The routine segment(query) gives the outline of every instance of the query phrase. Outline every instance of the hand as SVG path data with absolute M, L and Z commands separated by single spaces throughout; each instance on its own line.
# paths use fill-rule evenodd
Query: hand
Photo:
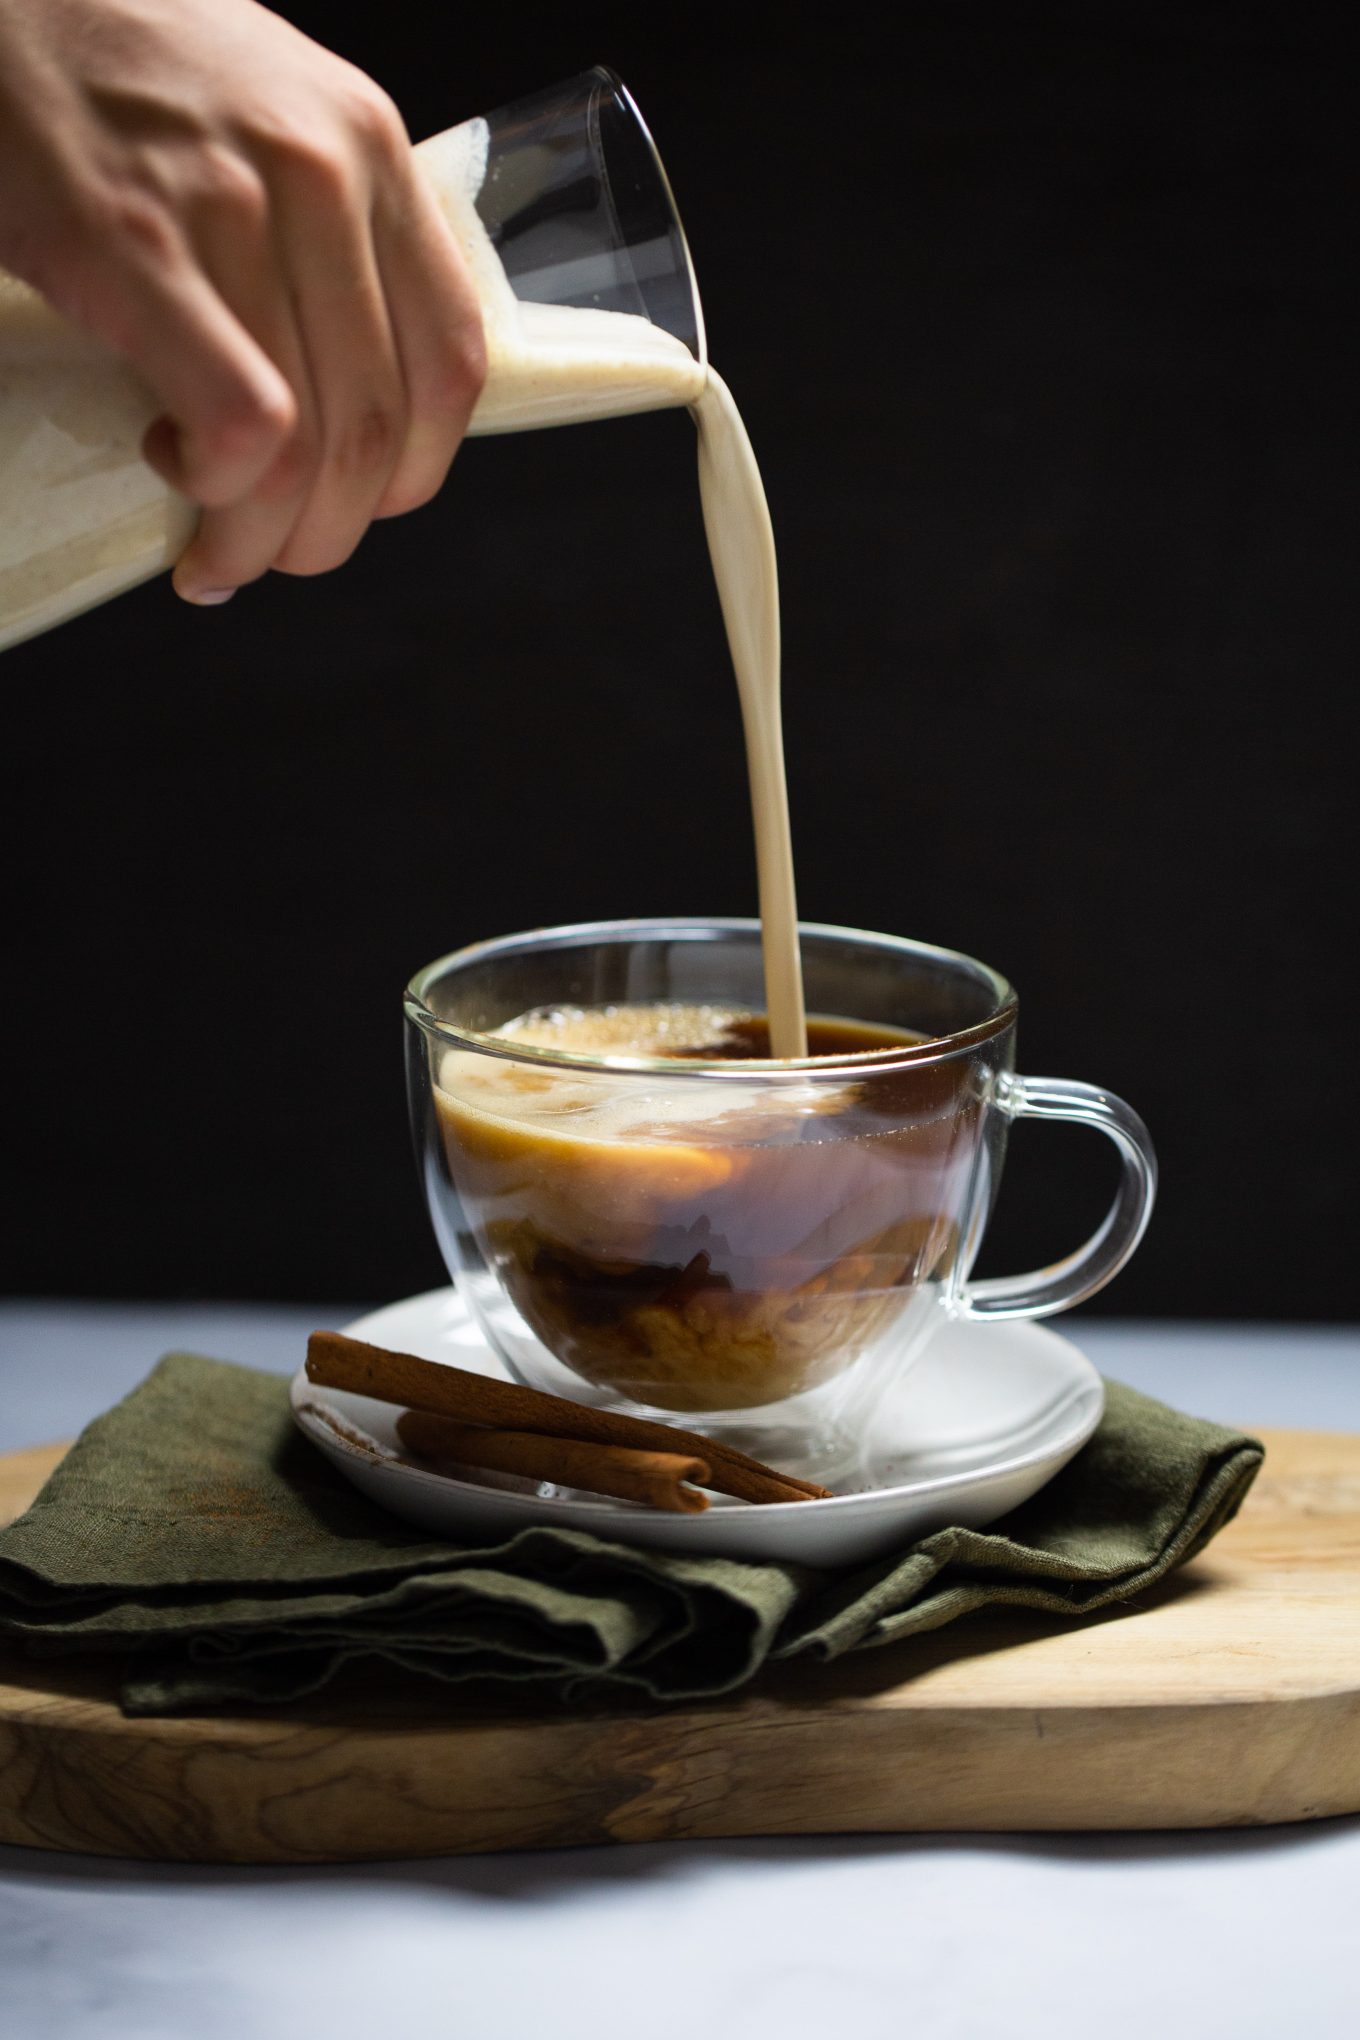
M 199 531 L 175 569 L 175 587 L 190 601 L 216 602 L 272 567 L 297 575 L 326 571 L 348 558 L 371 520 L 422 505 L 441 487 L 485 377 L 479 310 L 460 251 L 416 167 L 400 115 L 374 81 L 251 0 L 0 0 L 0 262 L 138 368 L 166 412 L 147 431 L 143 453 L 162 479 L 206 507 Z

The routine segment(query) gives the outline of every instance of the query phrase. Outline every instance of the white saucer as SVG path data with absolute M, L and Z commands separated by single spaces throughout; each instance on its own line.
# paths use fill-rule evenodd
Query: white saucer
M 498 1543 L 530 1524 L 547 1524 L 679 1553 L 840 1566 L 882 1556 L 945 1524 L 981 1527 L 1008 1513 L 1050 1480 L 1093 1433 L 1104 1409 L 1104 1385 L 1094 1367 L 1070 1341 L 1032 1323 L 950 1323 L 942 1327 L 876 1416 L 872 1490 L 815 1501 L 757 1506 L 717 1497 L 702 1514 L 674 1514 L 489 1473 L 480 1481 L 447 1477 L 402 1459 L 395 1429 L 398 1407 L 310 1384 L 300 1368 L 290 1391 L 298 1428 L 370 1499 L 415 1525 L 476 1544 Z M 509 1378 L 452 1287 L 412 1297 L 371 1313 L 345 1329 L 356 1338 L 497 1378 Z M 321 1403 L 361 1437 L 345 1437 L 307 1407 Z

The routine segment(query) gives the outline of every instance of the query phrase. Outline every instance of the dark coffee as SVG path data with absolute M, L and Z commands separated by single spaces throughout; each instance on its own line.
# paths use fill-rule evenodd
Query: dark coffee
M 824 1070 L 771 1072 L 765 1019 L 731 1009 L 658 1005 L 536 1012 L 504 1026 L 488 1040 L 563 1055 L 562 1063 L 448 1050 L 438 1068 L 435 1101 L 451 1175 L 483 1253 L 527 1322 L 557 1358 L 588 1380 L 646 1404 L 691 1411 L 756 1407 L 804 1390 L 842 1370 L 893 1321 L 922 1282 L 946 1271 L 958 1247 L 951 1211 L 963 1209 L 980 1120 L 980 1100 L 967 1095 L 966 1059 L 902 1060 L 925 1036 L 834 1017 L 809 1019 L 809 1053 L 839 1064 Z M 662 1066 L 644 1070 L 569 1062 L 572 1056 L 655 1058 Z M 694 1060 L 728 1065 L 719 1075 L 684 1070 Z

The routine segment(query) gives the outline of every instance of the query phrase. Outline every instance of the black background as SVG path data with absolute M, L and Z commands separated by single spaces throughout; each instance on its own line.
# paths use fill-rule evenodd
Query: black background
M 1344 432 L 1356 362 L 1341 316 L 1351 202 L 1342 10 L 1273 6 L 964 4 L 877 10 L 720 7 L 285 8 L 383 81 L 418 136 L 603 60 L 626 77 L 659 138 L 695 252 L 714 359 L 738 395 L 765 469 L 784 575 L 787 740 L 803 914 L 920 936 L 983 955 L 1021 988 L 1021 1067 L 1105 1082 L 1143 1110 L 1161 1150 L 1164 1195 L 1141 1256 L 1097 1308 L 1183 1315 L 1349 1316 L 1354 909 L 1346 889 L 1357 709 L 1343 610 L 1355 572 L 1355 456 Z M 754 892 L 737 711 L 700 529 L 690 422 L 673 414 L 467 445 L 438 503 L 374 531 L 349 567 L 321 581 L 269 579 L 220 612 L 192 613 L 160 581 L 3 657 L 8 948 L 4 1287 L 52 1294 L 387 1298 L 442 1279 L 409 1159 L 400 1071 L 399 990 L 417 965 L 472 938 L 542 922 L 635 913 L 752 911 Z M 1069 1130 L 1020 1131 L 987 1260 L 1007 1268 L 1065 1251 L 1093 1223 L 1110 1184 L 1100 1144 Z

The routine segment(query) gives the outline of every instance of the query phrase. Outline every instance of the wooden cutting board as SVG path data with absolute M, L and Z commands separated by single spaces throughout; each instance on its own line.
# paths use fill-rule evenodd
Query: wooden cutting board
M 824 1666 L 779 1666 L 738 1698 L 664 1709 L 627 1700 L 567 1707 L 489 1686 L 480 1696 L 386 1673 L 347 1676 L 314 1701 L 211 1718 L 125 1720 L 107 1665 L 0 1657 L 0 1841 L 126 1857 L 259 1863 L 314 1862 L 605 1842 L 822 1832 L 1206 1827 L 1291 1821 L 1360 1810 L 1360 1436 L 1278 1431 L 1244 1513 L 1203 1556 L 1132 1607 L 1064 1624 L 1023 1612 L 975 1616 L 940 1633 Z M 0 1522 L 22 1512 L 65 1448 L 53 1446 L 0 1459 Z

